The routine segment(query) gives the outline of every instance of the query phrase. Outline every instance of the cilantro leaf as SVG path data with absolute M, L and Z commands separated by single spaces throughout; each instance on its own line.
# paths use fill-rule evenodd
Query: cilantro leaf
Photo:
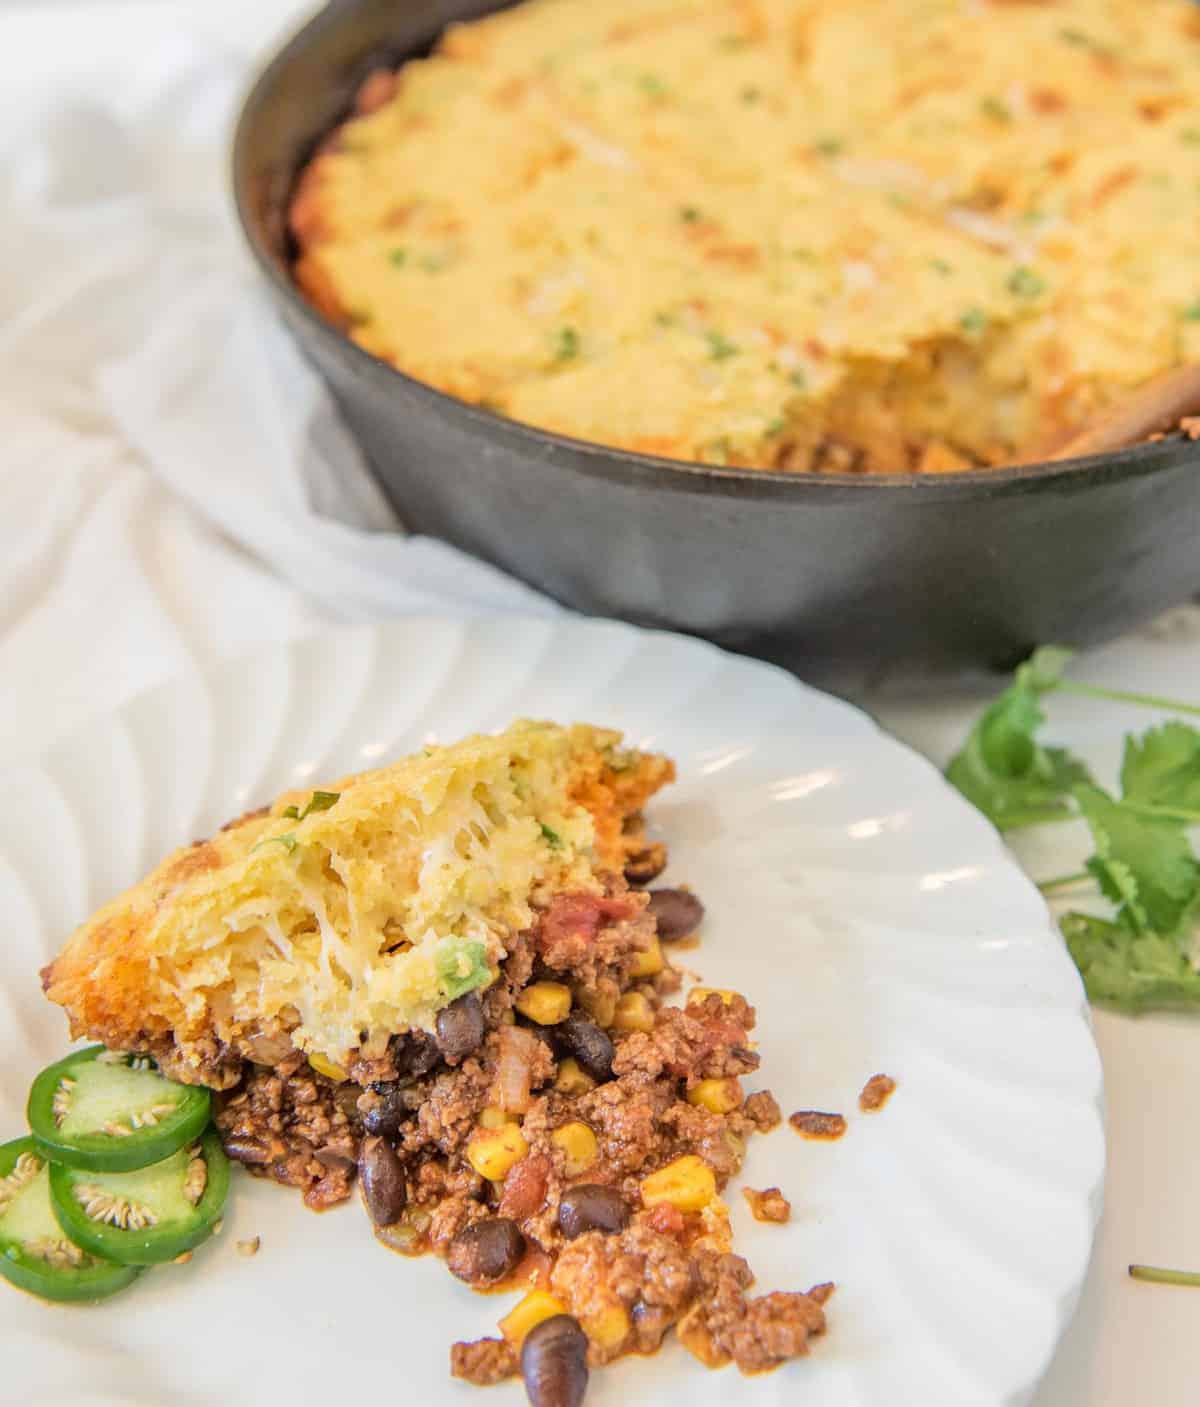
M 1124 800 L 1148 805 L 1200 812 L 1200 731 L 1182 722 L 1169 722 L 1161 727 L 1146 731 L 1140 739 L 1127 736 L 1121 775 Z
M 1074 786 L 1091 779 L 1084 765 L 1061 749 L 1041 747 L 1033 736 L 1045 719 L 1039 701 L 1041 695 L 1055 689 L 1071 652 L 1048 646 L 1036 652 L 1018 670 L 1013 684 L 986 710 L 947 769 L 947 779 L 1002 830 L 1070 818 L 1072 811 L 1067 801 Z
M 552 848 L 558 848 L 562 846 L 562 838 L 556 831 L 544 823 L 539 823 L 542 835 Z
M 1118 921 L 1137 934 L 1152 932 L 1169 937 L 1176 932 L 1200 895 L 1200 870 L 1183 825 L 1174 819 L 1147 816 L 1112 798 L 1092 783 L 1076 784 L 1072 793 L 1091 831 L 1097 852 L 1086 866 L 1097 879 L 1104 894 L 1119 906 Z
M 1200 977 L 1176 942 L 1157 933 L 1134 934 L 1127 927 L 1090 915 L 1072 912 L 1063 917 L 1061 926 L 1069 950 L 1082 976 L 1090 1000 L 1133 1014 L 1166 1007 L 1183 1008 L 1200 1006 Z

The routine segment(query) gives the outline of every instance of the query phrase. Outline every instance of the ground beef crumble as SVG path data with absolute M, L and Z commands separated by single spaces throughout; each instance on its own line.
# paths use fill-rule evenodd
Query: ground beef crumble
M 771 1092 L 766 1090 L 753 1093 L 748 1096 L 743 1107 L 743 1113 L 753 1124 L 758 1132 L 767 1133 L 780 1125 L 782 1121 L 782 1114 L 778 1103 Z
M 349 1196 L 360 1139 L 335 1085 L 305 1068 L 298 1070 L 294 1068 L 275 1071 L 253 1068 L 239 1090 L 221 1101 L 214 1118 L 227 1154 L 253 1171 L 302 1190 L 307 1206 L 322 1211 Z
M 703 1079 L 745 1075 L 759 1068 L 759 1056 L 746 1045 L 756 1020 L 753 1008 L 740 997 L 728 1004 L 718 995 L 710 994 L 701 1002 L 692 1002 L 683 1008 L 665 1008 L 658 1013 L 653 1031 L 634 1033 L 621 1042 L 613 1067 L 618 1075 L 636 1070 L 653 1075 L 667 1074 L 686 1081 L 689 1088 Z
M 778 1187 L 773 1187 L 761 1191 L 750 1188 L 743 1188 L 743 1194 L 755 1219 L 760 1222 L 781 1224 L 790 1221 L 791 1204 Z
M 833 1287 L 824 1285 L 807 1294 L 777 1292 L 753 1298 L 746 1294 L 754 1279 L 747 1262 L 738 1255 L 702 1256 L 697 1264 L 703 1285 L 698 1301 L 679 1333 L 690 1349 L 713 1367 L 732 1360 L 741 1372 L 750 1374 L 770 1369 L 789 1358 L 807 1355 L 809 1338 L 825 1332 L 824 1302 Z
M 815 1140 L 834 1141 L 841 1138 L 845 1133 L 847 1128 L 846 1120 L 841 1114 L 816 1111 L 798 1111 L 789 1116 L 788 1121 L 791 1127 L 803 1137 Z
M 518 1370 L 518 1349 L 506 1339 L 485 1338 L 477 1341 L 455 1343 L 451 1349 L 451 1372 L 453 1376 L 480 1386 L 493 1385 L 515 1375 Z
M 897 1087 L 895 1080 L 885 1074 L 876 1074 L 869 1079 L 860 1094 L 858 1102 L 860 1110 L 864 1112 L 876 1112 L 883 1108 Z

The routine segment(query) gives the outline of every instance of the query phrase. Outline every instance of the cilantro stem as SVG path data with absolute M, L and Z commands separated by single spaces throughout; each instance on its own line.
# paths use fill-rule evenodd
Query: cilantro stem
M 1106 688 L 1076 681 L 1060 679 L 1052 687 L 1059 691 L 1090 697 L 1200 716 L 1200 705 L 1188 704 L 1162 697 Z
M 1200 1273 L 1173 1270 L 1143 1265 L 1131 1264 L 1128 1268 L 1129 1277 L 1142 1281 L 1183 1286 L 1200 1287 Z
M 1093 877 L 1087 870 L 1057 877 L 1044 881 L 1038 882 L 1038 888 L 1045 894 L 1064 888 L 1070 887 L 1086 881 L 1093 881 Z
M 1186 809 L 1123 800 L 1122 804 L 1127 810 L 1147 816 L 1178 820 L 1189 824 L 1200 825 L 1200 812 Z

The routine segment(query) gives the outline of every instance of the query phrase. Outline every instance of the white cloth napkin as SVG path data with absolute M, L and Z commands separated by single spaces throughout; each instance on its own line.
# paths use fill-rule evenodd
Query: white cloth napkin
M 0 151 L 0 679 L 0 756 L 37 749 L 85 717 L 180 669 L 331 618 L 369 619 L 411 612 L 549 611 L 556 608 L 527 587 L 437 541 L 404 536 L 322 388 L 267 308 L 234 224 L 227 184 L 229 130 L 249 72 L 246 57 L 178 28 L 178 8 L 146 5 L 135 18 L 139 44 L 120 48 L 66 85 L 52 79 L 3 112 Z M 55 74 L 54 57 L 3 43 L 7 15 L 0 13 L 0 89 L 41 61 Z

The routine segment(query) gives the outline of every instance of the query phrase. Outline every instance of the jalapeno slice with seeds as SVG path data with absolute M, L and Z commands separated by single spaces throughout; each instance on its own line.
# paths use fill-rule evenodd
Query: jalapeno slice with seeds
M 96 1302 L 115 1294 L 132 1283 L 141 1272 L 138 1266 L 121 1265 L 89 1254 L 64 1236 L 51 1204 L 48 1166 L 31 1137 L 24 1137 L 0 1146 L 0 1277 L 44 1299 L 59 1302 Z
M 94 1046 L 76 1052 L 43 1070 L 32 1083 L 27 1109 L 29 1126 L 42 1154 L 56 1163 L 100 1172 L 130 1171 L 161 1161 L 200 1135 L 210 1121 L 211 1097 L 207 1089 L 178 1084 L 165 1078 L 150 1058 Z
M 230 1180 L 229 1164 L 216 1133 L 210 1130 L 196 1143 L 179 1149 L 155 1165 L 119 1174 L 50 1165 L 50 1194 L 59 1224 L 70 1239 L 85 1250 L 124 1265 L 139 1266 L 166 1263 L 208 1239 L 224 1208 Z

